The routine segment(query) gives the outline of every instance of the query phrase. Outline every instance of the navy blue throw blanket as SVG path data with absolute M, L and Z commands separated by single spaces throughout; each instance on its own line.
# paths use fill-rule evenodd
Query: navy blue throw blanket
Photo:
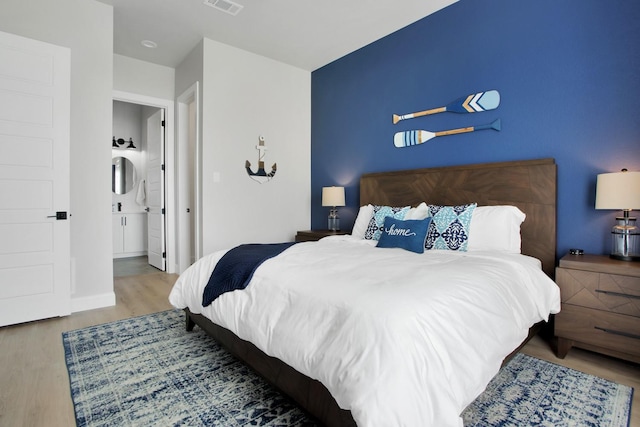
M 236 247 L 230 250 L 219 260 L 214 269 L 205 288 L 203 295 L 203 301 L 202 305 L 205 307 L 209 305 L 218 297 L 224 293 L 239 289 L 244 289 L 249 283 L 256 269 L 265 261 L 281 253 L 295 243 L 289 241 L 288 243 L 266 244 L 244 244 Z

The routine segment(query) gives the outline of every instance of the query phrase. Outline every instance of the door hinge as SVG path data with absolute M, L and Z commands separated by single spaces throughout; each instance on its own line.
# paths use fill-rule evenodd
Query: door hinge
M 164 216 L 165 212 L 165 208 L 162 208 L 161 210 L 161 214 L 163 214 Z
M 165 166 L 163 163 L 161 166 L 161 170 L 164 171 L 165 170 Z
M 161 125 L 162 126 L 164 127 L 165 125 L 165 120 L 162 120 Z
M 162 254 L 162 258 L 166 258 L 166 252 L 163 252 Z

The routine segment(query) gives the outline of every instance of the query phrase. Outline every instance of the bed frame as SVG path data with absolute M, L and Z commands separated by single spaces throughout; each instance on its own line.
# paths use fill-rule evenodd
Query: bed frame
M 423 201 L 431 204 L 450 205 L 476 202 L 480 205 L 515 205 L 526 213 L 526 219 L 521 228 L 522 244 L 522 253 L 540 259 L 545 272 L 553 278 L 556 260 L 556 166 L 553 159 L 520 161 L 481 164 L 365 174 L 360 179 L 360 205 L 373 204 L 398 206 L 409 205 L 414 206 Z M 249 342 L 240 339 L 230 331 L 211 322 L 202 315 L 192 313 L 186 308 L 186 329 L 191 330 L 197 324 L 236 356 L 289 396 L 326 426 L 356 426 L 349 410 L 340 409 L 326 388 L 318 381 L 301 374 L 278 359 L 268 356 Z M 537 326 L 531 330 L 529 337 L 512 355 L 516 353 L 537 330 Z

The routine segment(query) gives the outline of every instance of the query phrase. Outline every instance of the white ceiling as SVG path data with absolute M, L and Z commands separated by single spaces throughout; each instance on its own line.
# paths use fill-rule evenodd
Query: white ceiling
M 458 0 L 232 0 L 245 7 L 235 16 L 218 10 L 204 4 L 204 0 L 98 0 L 114 7 L 114 53 L 175 68 L 197 44 L 204 37 L 289 64 L 307 70 L 312 71 L 412 23 L 453 3 Z M 159 46 L 155 49 L 144 48 L 140 42 L 144 40 L 152 40 Z

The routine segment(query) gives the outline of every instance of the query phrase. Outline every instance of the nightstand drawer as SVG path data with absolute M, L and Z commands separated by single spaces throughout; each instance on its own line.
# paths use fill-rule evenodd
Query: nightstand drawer
M 612 313 L 587 308 L 579 307 L 563 303 L 561 312 L 555 315 L 555 334 L 560 337 L 593 345 L 636 356 L 640 356 L 640 318 L 631 316 Z
M 556 268 L 556 280 L 561 290 L 562 304 L 569 304 L 633 316 L 640 317 L 640 277 L 629 276 L 563 268 Z

